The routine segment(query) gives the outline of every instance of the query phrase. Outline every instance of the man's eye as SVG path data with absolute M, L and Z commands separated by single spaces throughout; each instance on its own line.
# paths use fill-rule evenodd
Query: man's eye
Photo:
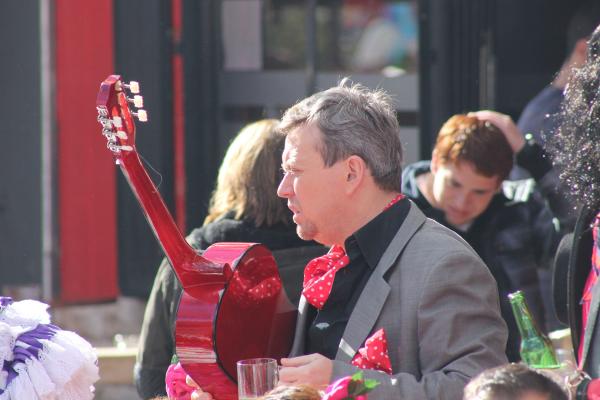
M 285 174 L 295 175 L 297 172 L 298 171 L 292 168 L 282 168 L 282 173 Z

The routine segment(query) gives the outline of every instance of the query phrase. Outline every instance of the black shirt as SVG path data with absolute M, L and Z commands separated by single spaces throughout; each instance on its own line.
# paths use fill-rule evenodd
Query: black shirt
M 307 331 L 306 342 L 306 354 L 318 353 L 334 360 L 342 336 L 358 298 L 377 264 L 405 219 L 410 207 L 409 200 L 403 199 L 381 213 L 356 232 L 345 241 L 345 249 L 350 261 L 347 266 L 337 271 L 329 297 L 321 311 L 309 305 L 308 312 L 308 318 L 313 320 Z

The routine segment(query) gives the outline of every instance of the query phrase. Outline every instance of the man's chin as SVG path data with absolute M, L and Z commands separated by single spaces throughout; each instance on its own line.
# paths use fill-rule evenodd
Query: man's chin
M 303 227 L 299 225 L 297 225 L 296 232 L 299 238 L 303 240 L 310 241 L 315 239 L 316 234 L 317 233 L 312 230 L 303 229 Z

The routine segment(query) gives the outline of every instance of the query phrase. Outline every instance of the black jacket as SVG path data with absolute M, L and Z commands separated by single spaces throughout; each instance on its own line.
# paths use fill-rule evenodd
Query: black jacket
M 581 300 L 585 284 L 592 265 L 591 260 L 593 245 L 593 237 L 591 227 L 597 212 L 590 209 L 584 209 L 580 214 L 574 232 L 564 237 L 556 254 L 554 269 L 553 290 L 558 318 L 563 322 L 568 324 L 571 330 L 571 336 L 575 355 L 577 358 L 582 329 L 581 310 Z M 588 317 L 589 323 L 593 325 L 593 329 L 586 333 L 589 337 L 584 353 L 585 362 L 582 368 L 593 378 L 600 378 L 600 336 L 597 316 L 600 299 L 600 286 L 596 285 L 593 293 L 590 313 Z M 591 322 L 595 318 L 595 323 Z

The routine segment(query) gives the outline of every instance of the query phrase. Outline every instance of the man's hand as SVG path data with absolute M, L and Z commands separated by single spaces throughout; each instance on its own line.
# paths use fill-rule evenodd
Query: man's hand
M 191 393 L 191 400 L 213 400 L 213 398 L 211 394 L 207 392 L 204 392 L 192 378 L 188 375 L 186 377 L 186 384 L 196 389 Z
M 303 356 L 291 358 L 282 358 L 281 363 L 282 367 L 279 373 L 279 383 L 285 385 L 307 384 L 319 389 L 325 388 L 330 382 L 333 368 L 333 364 L 331 360 L 319 354 L 312 354 Z
M 522 134 L 510 116 L 493 111 L 487 110 L 483 110 L 467 114 L 470 116 L 474 116 L 479 119 L 484 121 L 488 121 L 501 130 L 515 154 L 519 152 L 525 146 L 525 140 Z

